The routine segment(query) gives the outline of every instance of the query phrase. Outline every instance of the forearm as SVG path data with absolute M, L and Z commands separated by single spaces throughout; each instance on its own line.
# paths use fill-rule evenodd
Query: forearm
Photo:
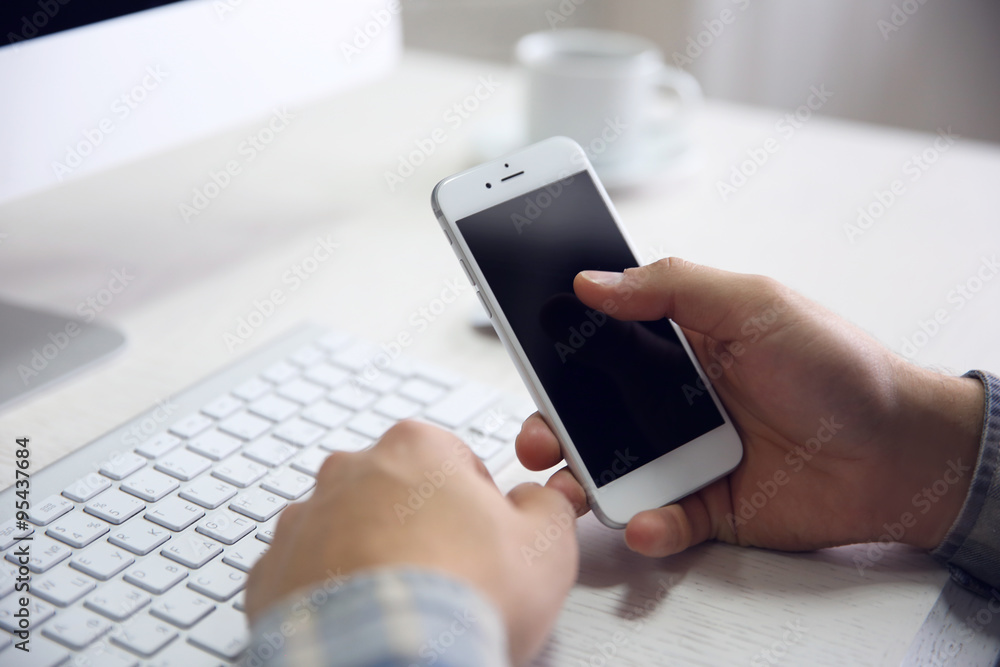
M 493 605 L 470 587 L 453 579 L 429 571 L 392 568 L 361 573 L 344 582 L 332 581 L 295 593 L 274 607 L 254 625 L 245 663 L 270 667 L 370 666 L 389 667 L 431 664 L 440 665 L 476 665 L 495 667 L 507 665 L 507 640 L 501 617 Z

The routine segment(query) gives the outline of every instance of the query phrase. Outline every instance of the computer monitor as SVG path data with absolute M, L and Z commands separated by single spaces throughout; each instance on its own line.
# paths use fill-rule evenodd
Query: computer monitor
M 402 49 L 401 0 L 104 0 L 86 3 L 72 0 L 5 0 L 0 5 L 0 156 L 0 204 L 58 187 L 63 183 L 153 155 L 242 124 L 250 123 L 372 79 L 392 69 Z M 0 304 L 0 407 L 117 350 L 125 340 L 119 333 L 95 323 L 29 309 L 46 304 Z

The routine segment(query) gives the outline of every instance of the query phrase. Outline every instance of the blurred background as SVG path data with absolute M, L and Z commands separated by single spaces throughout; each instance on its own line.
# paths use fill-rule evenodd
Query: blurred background
M 507 62 L 518 37 L 531 31 L 565 27 L 601 27 L 636 33 L 657 41 L 669 61 L 683 66 L 700 80 L 708 97 L 783 108 L 797 107 L 809 86 L 823 84 L 835 94 L 822 113 L 857 120 L 933 132 L 941 125 L 951 125 L 963 137 L 1000 142 L 1000 2 L 993 0 L 633 0 L 402 0 L 406 46 Z M 730 12 L 728 24 L 720 19 L 724 11 Z

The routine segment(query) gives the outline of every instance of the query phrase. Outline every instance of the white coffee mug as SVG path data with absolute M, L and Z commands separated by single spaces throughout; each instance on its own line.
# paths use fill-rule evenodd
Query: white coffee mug
M 686 111 L 703 99 L 697 79 L 684 71 L 665 65 L 662 53 L 654 43 L 639 36 L 612 31 L 585 29 L 566 29 L 533 33 L 519 39 L 514 56 L 528 74 L 527 125 L 531 142 L 557 135 L 569 136 L 581 144 L 596 167 L 634 160 L 652 133 L 676 131 Z M 656 98 L 666 88 L 679 100 L 679 107 L 666 117 L 656 114 Z

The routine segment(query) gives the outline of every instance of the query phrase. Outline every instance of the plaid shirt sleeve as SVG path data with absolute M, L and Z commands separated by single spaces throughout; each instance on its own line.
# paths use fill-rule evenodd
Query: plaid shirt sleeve
M 940 545 L 931 552 L 933 556 L 947 565 L 954 579 L 960 584 L 986 597 L 995 597 L 1000 601 L 1000 511 L 1000 377 L 981 371 L 971 371 L 965 376 L 978 378 L 984 385 L 986 397 L 984 424 L 981 439 L 980 451 L 968 496 L 956 520 Z
M 241 664 L 251 667 L 414 667 L 428 665 L 440 667 L 509 667 L 505 626 L 495 606 L 467 585 L 443 575 L 424 570 L 388 568 L 366 572 L 346 579 L 335 576 L 309 589 L 296 593 L 275 607 L 252 628 L 251 639 Z

